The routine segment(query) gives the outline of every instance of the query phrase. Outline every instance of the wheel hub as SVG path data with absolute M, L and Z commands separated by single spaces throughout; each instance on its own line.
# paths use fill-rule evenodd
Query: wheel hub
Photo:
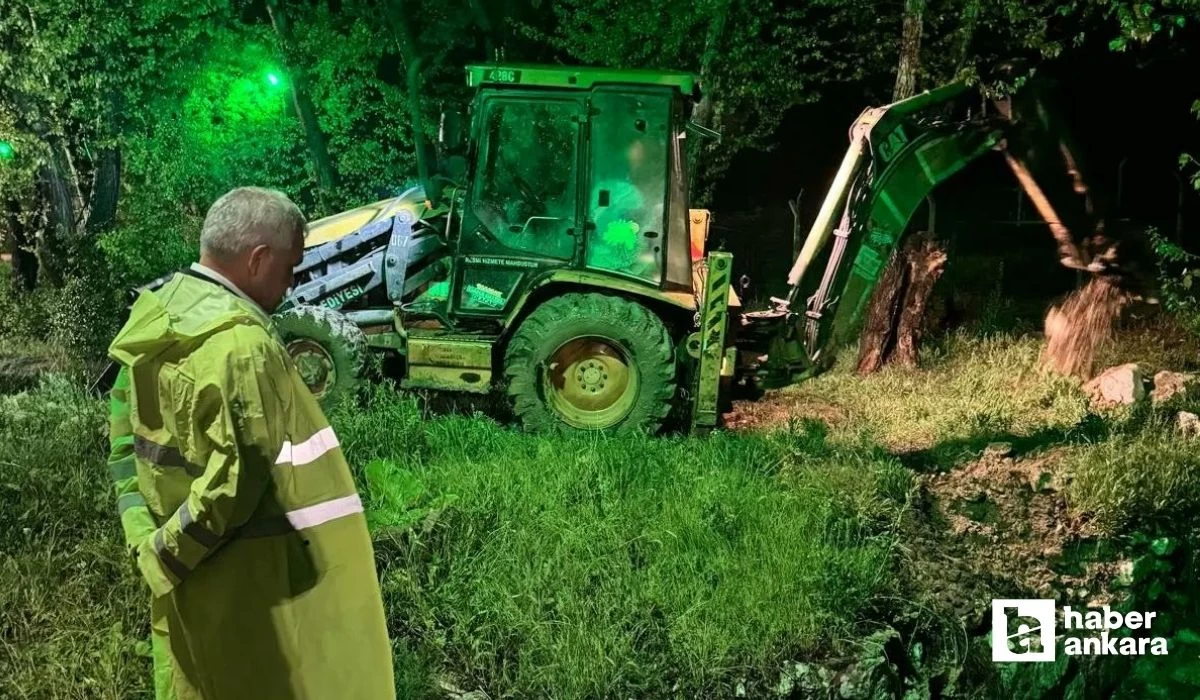
M 629 414 L 636 399 L 639 382 L 638 373 L 627 353 L 616 343 L 605 338 L 589 337 L 574 339 L 563 344 L 551 355 L 542 382 L 544 396 L 550 408 L 565 422 L 574 427 L 586 429 L 603 429 L 617 424 Z
M 336 381 L 336 372 L 332 356 L 319 344 L 311 340 L 306 339 L 294 340 L 287 345 L 287 351 L 292 358 L 298 372 L 305 383 L 316 398 L 320 399 Z
M 602 365 L 598 360 L 590 359 L 581 364 L 580 368 L 577 372 L 577 379 L 581 390 L 592 393 L 596 393 L 605 388 L 605 381 L 609 378 Z

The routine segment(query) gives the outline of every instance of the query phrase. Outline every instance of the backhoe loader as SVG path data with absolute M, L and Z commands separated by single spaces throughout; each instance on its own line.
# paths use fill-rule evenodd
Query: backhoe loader
M 706 249 L 709 212 L 689 208 L 687 139 L 710 135 L 689 122 L 690 111 L 701 95 L 698 79 L 690 73 L 526 65 L 473 65 L 466 68 L 467 84 L 474 90 L 466 148 L 456 167 L 433 167 L 439 174 L 393 198 L 312 222 L 291 295 L 275 319 L 290 353 L 313 392 L 328 404 L 359 382 L 365 355 L 372 350 L 397 354 L 405 360 L 401 383 L 404 388 L 484 393 L 502 387 L 528 429 L 658 430 L 673 408 L 683 407 L 693 430 L 719 426 L 722 393 L 739 372 L 798 379 L 827 367 L 833 349 L 852 338 L 875 283 L 919 204 L 937 185 L 986 153 L 1001 150 L 1057 237 L 1064 265 L 1096 271 L 1104 267 L 1111 242 L 1095 233 L 1090 195 L 1075 173 L 1072 153 L 1055 129 L 1037 89 L 989 102 L 964 85 L 951 85 L 863 113 L 850 130 L 850 148 L 787 280 L 790 294 L 765 311 L 744 313 L 731 285 L 733 261 L 729 253 Z

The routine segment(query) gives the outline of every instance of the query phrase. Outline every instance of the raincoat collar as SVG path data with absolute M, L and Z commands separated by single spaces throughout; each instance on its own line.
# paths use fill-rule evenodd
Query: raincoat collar
M 191 270 L 212 280 L 225 287 L 230 291 L 244 300 L 269 317 L 269 313 L 225 276 L 219 272 L 196 261 L 190 267 Z
M 164 286 L 154 291 L 142 291 L 131 308 L 129 318 L 109 347 L 109 357 L 130 368 L 149 362 L 168 351 L 187 353 L 213 334 L 236 325 L 245 324 L 259 325 L 268 331 L 277 342 L 283 343 L 271 320 L 258 305 L 249 301 L 231 287 L 193 269 L 186 269 L 177 274 Z

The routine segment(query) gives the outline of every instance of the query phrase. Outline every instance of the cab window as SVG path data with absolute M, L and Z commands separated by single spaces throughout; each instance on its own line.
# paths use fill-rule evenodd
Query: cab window
M 508 247 L 538 255 L 566 259 L 572 255 L 574 244 L 573 232 L 576 209 L 576 160 L 579 128 L 575 118 L 580 106 L 574 101 L 526 100 L 492 100 L 486 106 L 483 136 L 485 145 L 476 183 L 473 211 L 493 237 Z

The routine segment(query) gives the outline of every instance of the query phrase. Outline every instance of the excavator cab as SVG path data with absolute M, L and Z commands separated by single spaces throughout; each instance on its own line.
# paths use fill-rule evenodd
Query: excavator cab
M 468 84 L 478 89 L 473 105 L 468 176 L 460 213 L 447 312 L 450 318 L 502 316 L 510 312 L 530 284 L 549 272 L 575 269 L 617 278 L 655 291 L 692 291 L 685 165 L 681 140 L 696 82 L 688 73 L 512 66 L 468 66 Z
M 320 262 L 347 258 L 350 247 L 368 245 L 349 239 L 370 226 L 380 226 L 400 213 L 430 225 L 447 251 L 433 275 L 424 274 L 419 285 L 407 274 L 404 289 L 375 292 L 376 299 L 431 313 L 453 326 L 466 321 L 508 319 L 531 289 L 574 270 L 590 284 L 625 286 L 678 307 L 696 306 L 692 267 L 704 243 L 692 241 L 687 186 L 686 125 L 700 88 L 694 75 L 680 72 L 514 65 L 468 65 L 466 82 L 475 92 L 468 120 L 445 114 L 440 117 L 436 165 L 430 183 L 417 184 L 397 196 L 311 223 L 307 240 L 308 249 L 341 240 L 345 245 L 320 257 Z M 353 294 L 341 294 L 337 309 L 388 282 L 384 273 Z M 302 291 L 295 300 L 301 304 L 329 298 L 331 289 L 325 284 Z M 327 265 L 301 265 L 299 287 L 318 280 L 306 270 L 327 271 Z M 404 261 L 406 269 L 417 263 L 409 254 Z

